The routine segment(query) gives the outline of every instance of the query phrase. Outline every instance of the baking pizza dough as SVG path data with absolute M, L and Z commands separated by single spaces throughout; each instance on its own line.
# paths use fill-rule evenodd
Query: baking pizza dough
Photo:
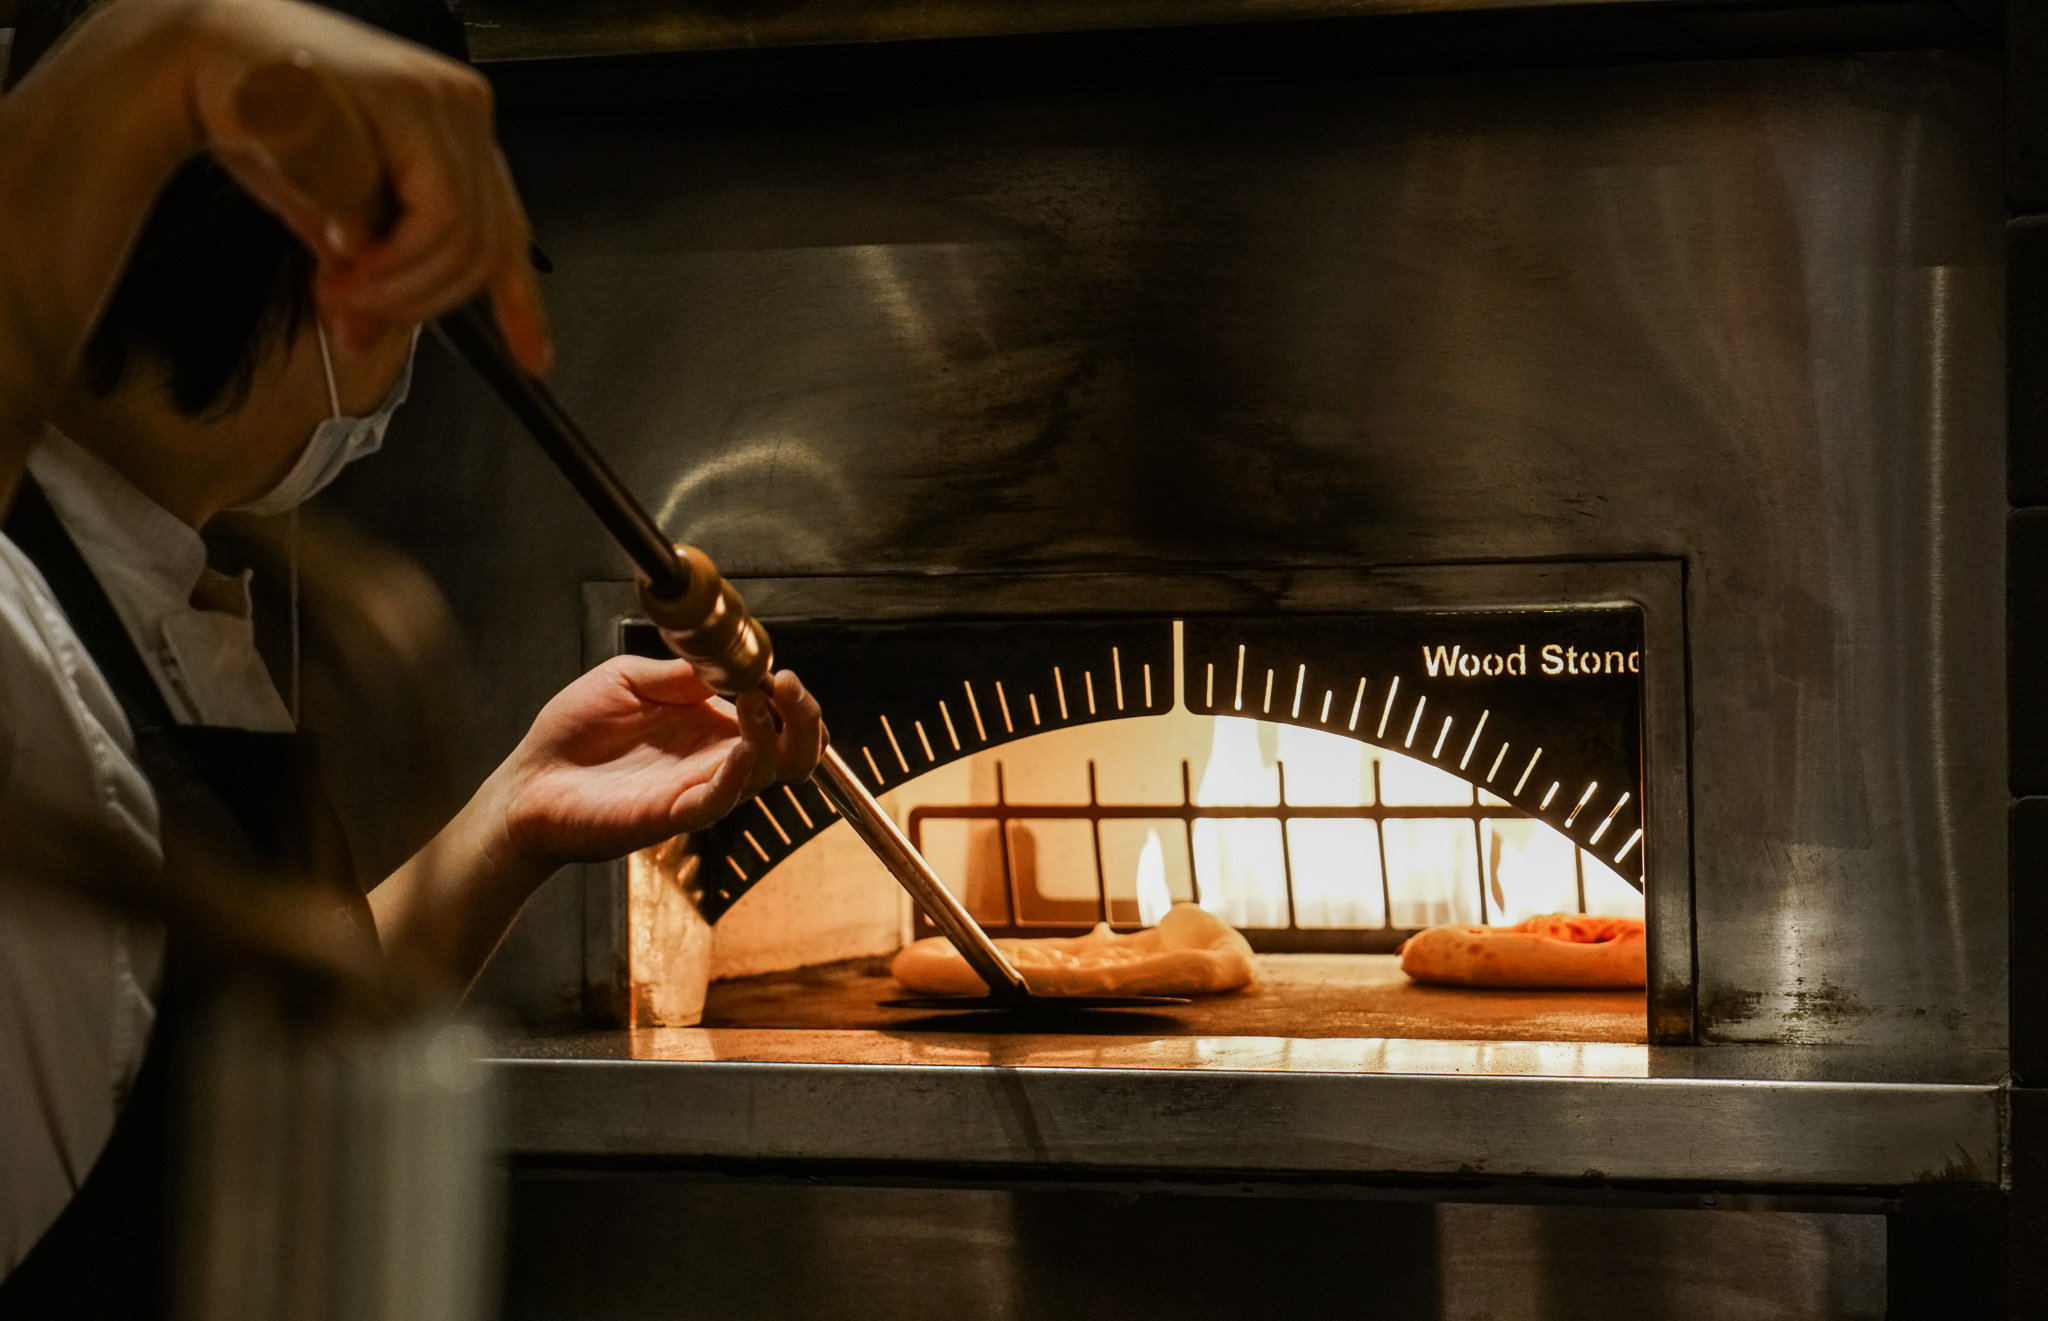
M 1019 969 L 1033 993 L 1050 996 L 1109 994 L 1154 995 L 1210 995 L 1247 988 L 1257 979 L 1251 947 L 1239 932 L 1195 904 L 1176 904 L 1155 928 L 1121 935 L 1102 923 L 1080 938 L 999 939 L 994 942 Z M 923 994 L 985 995 L 985 985 L 944 936 L 934 936 L 907 945 L 895 956 L 890 972 L 906 988 Z
M 1424 983 L 1499 988 L 1546 989 L 1607 989 L 1642 988 L 1647 984 L 1645 923 L 1636 919 L 1555 914 L 1533 918 L 1511 927 L 1444 925 L 1422 930 L 1401 946 L 1401 969 L 1412 978 Z

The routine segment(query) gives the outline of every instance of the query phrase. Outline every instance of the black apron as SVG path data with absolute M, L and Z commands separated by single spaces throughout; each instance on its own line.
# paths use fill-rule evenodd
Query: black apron
M 320 785 L 315 750 L 308 736 L 179 724 L 108 598 L 38 486 L 25 476 L 3 531 L 40 570 L 85 648 L 118 699 L 135 735 L 139 763 L 158 800 L 164 839 L 195 838 L 245 872 L 279 878 L 279 883 L 318 885 L 351 911 L 365 939 L 375 935 L 338 820 Z M 174 938 L 168 947 L 153 1036 L 109 1139 L 75 1196 L 18 1266 L 0 1284 L 0 1321 L 35 1318 L 154 1318 L 168 1315 L 169 1254 L 167 1161 L 179 1053 L 202 988 Z

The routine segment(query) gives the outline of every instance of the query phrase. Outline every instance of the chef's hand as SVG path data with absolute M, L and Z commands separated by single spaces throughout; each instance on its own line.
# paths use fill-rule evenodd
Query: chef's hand
M 818 706 L 794 674 L 783 670 L 733 703 L 717 697 L 697 679 L 688 661 L 615 658 L 578 679 L 547 703 L 518 747 L 494 776 L 510 848 L 545 867 L 611 858 L 711 824 L 777 781 L 800 778 L 816 767 L 824 734 Z
M 314 290 L 322 311 L 352 345 L 360 348 L 388 329 L 423 324 L 487 291 L 514 356 L 531 371 L 543 372 L 552 358 L 547 325 L 529 257 L 529 226 L 496 139 L 491 90 L 474 70 L 320 8 L 287 0 L 204 0 L 191 8 L 198 47 L 212 55 L 195 63 L 193 107 L 205 142 L 250 193 L 279 215 L 313 251 L 319 263 Z M 325 74 L 359 114 L 397 206 L 390 230 L 366 243 L 349 235 L 361 232 L 361 218 L 331 216 L 250 137 L 236 112 L 235 95 L 249 70 L 287 58 Z
M 711 695 L 686 662 L 620 657 L 586 674 L 547 703 L 520 744 L 448 826 L 369 895 L 381 943 L 395 965 L 458 989 L 472 981 L 534 890 L 565 863 L 612 858 L 710 824 L 775 781 L 809 774 L 822 751 L 823 729 L 818 706 L 794 675 L 783 671 L 734 704 Z

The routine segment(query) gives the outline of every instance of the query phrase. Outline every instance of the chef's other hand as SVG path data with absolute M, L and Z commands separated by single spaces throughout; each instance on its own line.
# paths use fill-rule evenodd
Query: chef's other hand
M 710 825 L 775 782 L 808 775 L 820 755 L 823 731 L 819 708 L 794 674 L 784 670 L 733 703 L 716 696 L 698 680 L 688 661 L 617 657 L 573 682 L 546 705 L 521 743 L 494 776 L 507 844 L 521 856 L 544 868 L 610 858 Z
M 824 734 L 817 705 L 792 673 L 779 673 L 734 704 L 711 694 L 687 662 L 621 656 L 571 683 L 542 709 L 525 738 L 449 825 L 369 896 L 380 940 L 389 957 L 426 979 L 460 987 L 473 980 L 535 888 L 566 863 L 609 859 L 710 824 L 776 781 L 809 773 L 819 757 Z
M 492 91 L 474 70 L 320 8 L 287 0 L 204 0 L 191 11 L 195 37 L 206 54 L 196 65 L 193 104 L 204 141 L 245 187 L 293 228 L 319 260 L 314 292 L 323 312 L 353 346 L 361 347 L 389 327 L 421 325 L 487 291 L 509 345 L 522 365 L 537 373 L 547 369 L 551 356 L 550 335 L 529 258 L 529 226 L 494 134 Z M 235 109 L 235 94 L 249 70 L 285 59 L 328 75 L 362 118 L 397 207 L 389 232 L 352 251 L 338 246 L 357 218 L 330 216 L 250 138 Z

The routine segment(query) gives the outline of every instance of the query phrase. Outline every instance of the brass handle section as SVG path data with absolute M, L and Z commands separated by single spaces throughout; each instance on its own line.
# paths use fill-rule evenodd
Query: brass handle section
M 657 628 L 670 649 L 692 663 L 703 682 L 719 694 L 732 698 L 763 683 L 773 667 L 773 646 L 765 627 L 750 615 L 741 596 L 703 551 L 679 544 L 674 549 L 685 570 L 686 589 L 674 596 L 657 595 L 646 578 L 641 579 L 639 597 L 642 611 Z

